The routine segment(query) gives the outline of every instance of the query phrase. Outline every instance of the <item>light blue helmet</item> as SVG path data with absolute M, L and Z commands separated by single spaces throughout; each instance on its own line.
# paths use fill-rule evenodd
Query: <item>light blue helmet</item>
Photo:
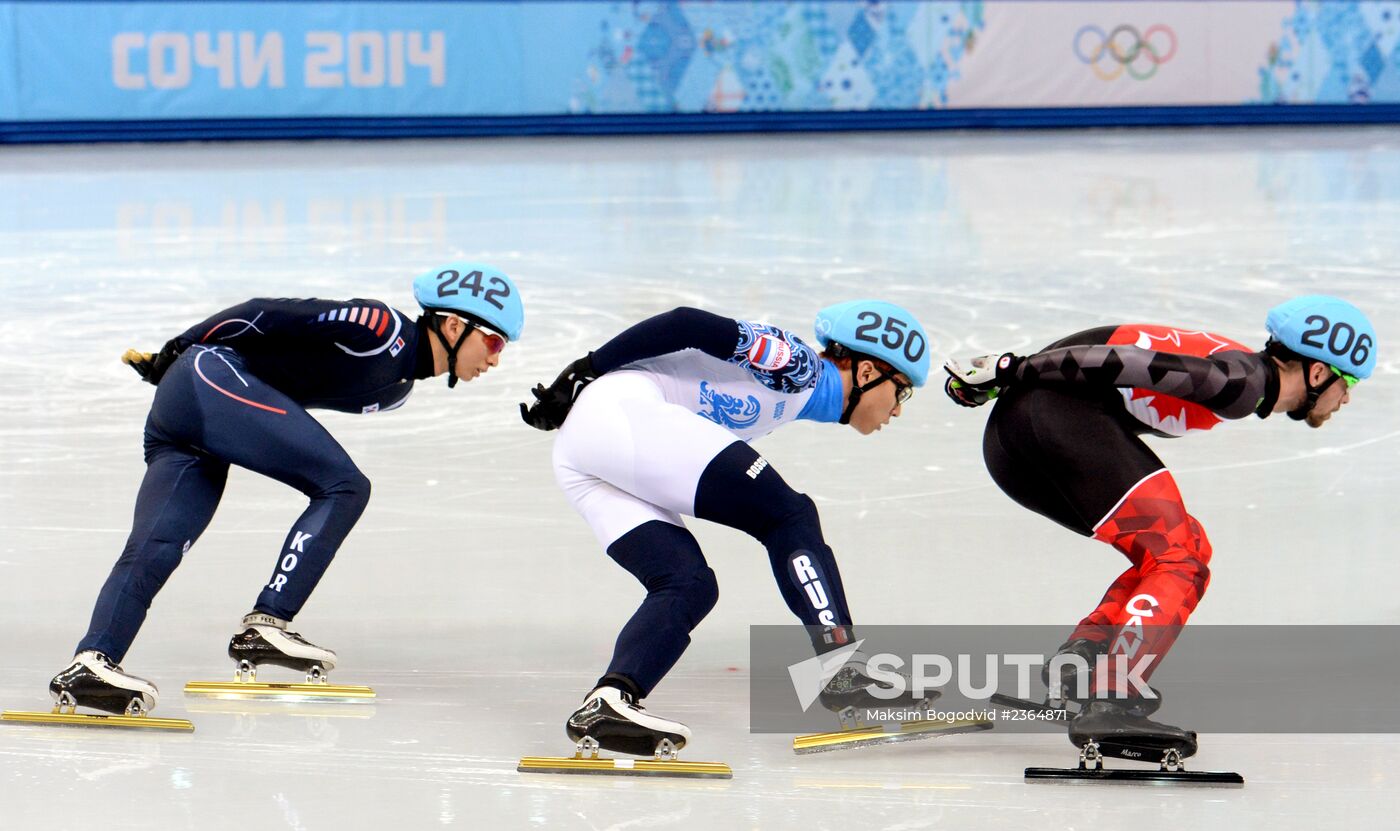
M 1321 361 L 1356 379 L 1370 378 L 1376 363 L 1376 337 L 1374 328 L 1368 318 L 1352 304 L 1338 298 L 1324 295 L 1310 295 L 1294 298 L 1275 307 L 1268 312 L 1266 324 L 1271 340 L 1297 355 Z
M 877 300 L 857 300 L 829 306 L 818 312 L 815 324 L 816 338 L 824 349 L 835 343 L 854 353 L 882 360 L 909 378 L 915 387 L 922 387 L 927 380 L 930 364 L 930 346 L 928 337 L 918 320 L 907 310 L 897 305 Z
M 512 280 L 501 271 L 485 264 L 468 262 L 453 262 L 419 276 L 414 281 L 414 297 L 425 310 L 449 311 L 498 332 L 512 342 L 518 340 L 523 329 L 524 319 L 523 307 L 519 292 Z

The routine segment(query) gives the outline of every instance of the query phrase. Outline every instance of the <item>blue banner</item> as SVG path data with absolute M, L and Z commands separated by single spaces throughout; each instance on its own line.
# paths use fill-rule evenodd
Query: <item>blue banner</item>
M 152 119 L 214 117 L 429 115 L 521 111 L 523 73 L 518 5 L 510 3 L 480 3 L 464 6 L 436 3 L 347 4 L 189 3 L 10 3 L 16 63 L 33 83 L 20 83 L 9 117 L 29 119 Z
M 567 130 L 582 122 L 600 130 L 703 129 L 708 123 L 800 129 L 815 126 L 921 126 L 937 115 L 952 124 L 1180 122 L 1187 111 L 1205 112 L 1209 121 L 1300 120 L 1295 104 L 1316 107 L 1323 120 L 1393 117 L 1400 104 L 1400 16 L 1391 3 L 1276 0 L 1136 3 L 893 0 L 805 2 L 537 0 L 533 2 L 114 2 L 0 1 L 0 140 L 14 132 L 43 137 L 103 124 L 94 135 L 135 135 L 134 124 L 172 137 L 226 135 L 259 123 L 259 135 L 314 134 L 303 125 L 319 119 L 330 134 Z M 1354 114 L 1336 114 L 1336 108 L 1370 105 Z

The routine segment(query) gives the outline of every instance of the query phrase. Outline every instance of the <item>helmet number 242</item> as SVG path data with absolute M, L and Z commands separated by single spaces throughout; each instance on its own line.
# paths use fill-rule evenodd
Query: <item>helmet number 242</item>
M 457 296 L 461 290 L 469 291 L 473 297 L 482 296 L 483 289 L 485 292 L 483 300 L 498 309 L 504 309 L 503 305 L 498 298 L 510 296 L 510 286 L 499 277 L 493 275 L 489 280 L 489 288 L 483 287 L 483 273 L 477 269 L 462 276 L 458 271 L 449 269 L 439 273 L 439 283 L 437 289 L 438 297 Z

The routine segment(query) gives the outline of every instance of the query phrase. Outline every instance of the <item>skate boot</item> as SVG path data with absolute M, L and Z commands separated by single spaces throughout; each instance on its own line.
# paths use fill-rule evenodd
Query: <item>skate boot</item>
M 1078 694 L 1078 690 L 1093 690 L 1092 679 L 1098 656 L 1107 652 L 1107 643 L 1083 638 L 1074 638 L 1061 645 L 1054 656 L 1041 667 L 1041 679 L 1047 690 L 1047 702 L 1050 706 L 1063 707 L 1066 702 L 1083 700 Z M 1074 663 L 1062 663 L 1053 679 L 1050 674 L 1050 668 L 1055 659 L 1067 655 L 1073 655 L 1083 660 L 1088 669 L 1087 673 L 1082 673 Z
M 852 652 L 850 659 L 830 680 L 818 695 L 825 708 L 838 714 L 843 727 L 856 726 L 862 721 L 860 714 L 866 710 L 877 711 L 895 710 L 926 711 L 929 704 L 942 694 L 936 690 L 925 690 L 919 697 L 914 695 L 912 679 L 905 675 L 904 691 L 896 697 L 879 697 L 872 691 L 872 687 L 882 690 L 894 689 L 892 684 L 876 680 L 867 674 L 868 657 L 861 651 Z
M 596 753 L 597 748 L 640 756 L 654 756 L 659 759 L 674 759 L 677 751 L 685 746 L 692 733 L 684 724 L 652 715 L 640 706 L 632 694 L 612 686 L 601 686 L 590 692 L 582 705 L 566 721 L 566 732 L 571 740 L 575 741 L 580 752 L 591 749 Z
M 51 680 L 49 690 L 59 713 L 66 709 L 71 712 L 80 706 L 118 715 L 143 716 L 154 707 L 158 699 L 158 689 L 149 681 L 130 675 L 100 652 L 89 650 L 75 655 L 74 662 Z
M 566 733 L 575 744 L 574 756 L 568 757 L 548 757 L 528 756 L 521 758 L 516 770 L 523 773 L 554 773 L 732 779 L 732 769 L 723 762 L 683 761 L 677 758 L 678 751 L 688 743 L 692 733 L 684 724 L 649 714 L 637 702 L 637 696 L 631 691 L 605 684 L 590 691 L 582 704 L 565 722 Z M 599 757 L 601 749 L 651 758 L 633 759 Z
M 931 703 L 942 694 L 936 690 L 924 690 L 921 695 L 914 695 L 912 680 L 904 676 L 903 692 L 893 697 L 880 697 L 871 689 L 884 690 L 894 689 L 892 684 L 874 679 L 868 672 L 868 656 L 856 650 L 817 695 L 825 708 L 836 713 L 840 722 L 840 729 L 834 732 L 799 735 L 793 739 L 793 752 L 803 754 L 867 747 L 991 729 L 991 722 L 980 718 L 946 718 L 930 712 Z
M 287 631 L 287 621 L 254 611 L 242 619 L 243 630 L 231 639 L 227 653 L 236 663 L 235 681 L 189 681 L 183 689 L 187 696 L 227 699 L 253 699 L 298 702 L 353 703 L 357 704 L 374 703 L 377 694 L 368 686 L 335 684 L 329 683 L 328 672 L 336 667 L 337 657 L 333 651 L 314 645 L 295 632 Z M 279 666 L 305 673 L 305 683 L 266 683 L 257 681 L 257 669 L 263 665 Z
M 35 724 L 119 728 L 138 728 L 187 732 L 195 728 L 189 720 L 152 717 L 147 714 L 158 702 L 157 688 L 150 682 L 126 673 L 105 655 L 92 649 L 77 653 L 72 664 L 57 674 L 50 682 L 49 691 L 54 700 L 52 712 L 0 711 L 0 721 Z M 100 710 L 103 714 L 77 713 L 78 706 Z
M 1082 659 L 1090 670 L 1084 677 L 1075 664 L 1061 664 L 1057 678 L 1051 678 L 1049 672 L 1053 658 L 1042 667 L 1041 677 L 1047 688 L 1047 706 L 1062 710 L 1070 701 L 1079 704 L 1079 711 L 1083 712 L 1092 697 L 1079 696 L 1079 690 L 1094 690 L 1094 673 L 1100 655 L 1107 655 L 1107 643 L 1078 637 L 1061 645 L 1056 652 L 1056 656 L 1072 654 Z M 1132 716 L 1149 717 L 1162 706 L 1162 693 L 1155 688 L 1149 687 L 1155 697 L 1135 697 L 1125 701 Z
M 266 614 L 254 612 L 244 616 L 242 620 L 243 631 L 231 638 L 227 654 L 237 663 L 237 674 L 241 678 L 245 675 L 251 680 L 255 680 L 257 667 L 265 664 L 283 667 L 306 673 L 306 683 L 326 683 L 329 671 L 336 666 L 336 654 L 332 651 L 312 644 L 296 633 L 287 631 L 287 622 Z
M 1142 761 L 1158 762 L 1172 755 L 1178 762 L 1195 754 L 1197 750 L 1197 733 L 1180 728 L 1152 721 L 1134 712 L 1134 704 L 1130 701 L 1094 700 L 1078 715 L 1069 722 L 1069 739 L 1075 745 L 1081 748 L 1094 741 L 1103 755 Z

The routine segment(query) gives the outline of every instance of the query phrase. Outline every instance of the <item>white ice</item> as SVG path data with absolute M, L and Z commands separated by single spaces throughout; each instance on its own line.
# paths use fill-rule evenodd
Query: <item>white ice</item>
M 1024 766 L 1069 764 L 1073 750 L 1062 736 L 987 734 L 796 758 L 785 736 L 748 734 L 748 624 L 789 622 L 759 545 L 735 531 L 694 524 L 721 582 L 721 598 L 685 658 L 647 703 L 696 730 L 685 758 L 729 761 L 736 778 L 722 783 L 518 775 L 519 756 L 568 753 L 561 722 L 605 665 L 617 630 L 640 599 L 640 588 L 605 556 L 551 482 L 549 436 L 524 427 L 514 408 L 530 386 L 634 321 L 683 303 L 808 331 L 820 305 L 871 293 L 911 307 L 931 330 L 939 356 L 1032 349 L 1078 329 L 1130 320 L 1201 327 L 1261 345 L 1265 309 L 1290 295 L 1327 290 L 1367 309 L 1381 334 L 1379 370 L 1326 429 L 1313 431 L 1283 418 L 1227 424 L 1208 435 L 1155 443 L 1214 542 L 1213 582 L 1195 623 L 1400 624 L 1394 540 L 1400 397 L 1392 340 L 1400 330 L 1400 137 L 1393 128 L 878 134 L 3 148 L 0 163 L 0 707 L 46 709 L 46 680 L 67 661 L 126 533 L 142 470 L 140 430 L 152 391 L 117 361 L 125 347 L 151 348 L 209 313 L 252 296 L 376 297 L 411 309 L 410 277 L 458 256 L 494 262 L 516 276 L 528 304 L 525 337 L 489 376 L 453 391 L 427 381 L 398 413 L 323 417 L 374 483 L 372 503 L 296 627 L 343 656 L 335 680 L 378 687 L 376 707 L 202 706 L 179 693 L 184 681 L 229 676 L 225 640 L 254 597 L 303 498 L 267 480 L 235 472 L 218 516 L 160 596 L 125 666 L 162 686 L 158 715 L 194 718 L 192 736 L 0 725 L 0 827 L 31 828 L 626 828 L 1376 828 L 1396 823 L 1400 738 L 1381 735 L 1207 735 L 1191 768 L 1240 770 L 1243 790 L 1026 785 Z M 979 455 L 983 413 L 955 408 L 928 386 L 883 433 L 866 439 L 835 425 L 792 425 L 758 445 L 786 479 L 816 498 L 859 622 L 1072 624 L 1123 567 L 1118 555 L 1018 508 L 989 482 Z

